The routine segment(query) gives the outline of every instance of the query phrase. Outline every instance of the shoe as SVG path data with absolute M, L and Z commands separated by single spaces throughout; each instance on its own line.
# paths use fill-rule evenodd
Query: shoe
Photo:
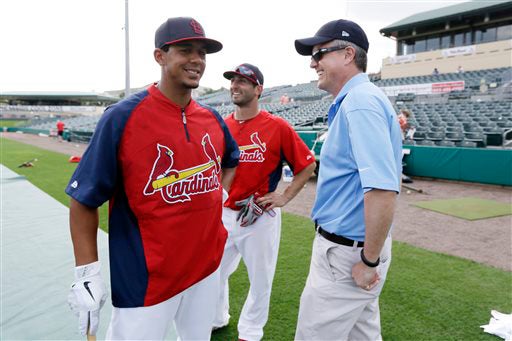
M 402 183 L 413 183 L 413 180 L 409 177 L 405 175 L 402 174 Z

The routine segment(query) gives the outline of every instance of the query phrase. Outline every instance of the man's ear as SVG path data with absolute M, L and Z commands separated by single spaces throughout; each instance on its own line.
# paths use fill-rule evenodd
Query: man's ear
M 350 46 L 349 46 L 345 49 L 345 53 L 344 53 L 347 64 L 346 62 L 346 66 L 347 65 L 354 60 L 355 60 L 355 53 L 356 53 L 355 49 Z
M 161 66 L 163 66 L 165 63 L 165 52 L 159 48 L 155 48 L 154 53 L 154 58 L 157 63 Z
M 262 96 L 261 95 L 263 91 L 263 86 L 261 85 L 257 85 L 256 87 L 258 96 Z

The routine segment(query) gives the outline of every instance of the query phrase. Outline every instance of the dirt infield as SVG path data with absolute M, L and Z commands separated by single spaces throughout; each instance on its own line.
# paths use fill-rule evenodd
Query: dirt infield
M 422 189 L 426 194 L 417 193 L 413 191 L 409 194 L 405 191 L 400 195 L 394 221 L 393 239 L 430 250 L 461 257 L 509 271 L 512 271 L 512 216 L 506 216 L 473 221 L 469 221 L 419 208 L 410 204 L 420 201 L 455 198 L 472 197 L 497 201 L 512 204 L 512 189 L 506 187 L 498 186 L 425 179 L 414 179 L 413 187 Z M 21 142 L 35 145 L 42 148 L 59 152 L 70 155 L 81 155 L 85 149 L 86 145 L 63 142 L 59 142 L 55 139 L 26 134 L 8 133 L 2 133 L 1 136 Z M 283 209 L 288 212 L 308 217 L 314 200 L 316 187 L 316 179 L 311 179 L 302 192 Z M 282 188 L 288 184 L 281 183 L 278 188 Z

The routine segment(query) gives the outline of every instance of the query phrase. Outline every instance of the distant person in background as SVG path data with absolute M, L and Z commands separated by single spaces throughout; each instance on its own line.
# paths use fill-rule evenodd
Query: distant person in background
M 63 134 L 65 126 L 65 123 L 60 120 L 59 119 L 57 123 L 56 123 L 58 139 L 61 143 L 63 140 Z
M 439 75 L 439 70 L 436 68 L 435 67 L 432 73 L 432 75 Z
M 411 114 L 409 110 L 407 109 L 401 109 L 399 115 L 397 116 L 400 126 L 402 133 L 402 139 L 405 139 L 406 134 L 409 127 L 408 120 Z
M 460 64 L 457 69 L 457 73 L 464 73 L 464 70 L 462 66 Z
M 290 99 L 287 94 L 285 94 L 281 96 L 280 101 L 281 104 L 286 104 L 290 102 Z
M 407 109 L 401 109 L 399 115 L 397 116 L 398 120 L 402 133 L 402 139 L 403 141 L 407 139 L 412 140 L 414 134 L 416 130 L 416 128 L 409 125 L 408 120 L 411 115 L 411 112 Z M 412 183 L 413 181 L 410 177 L 402 173 L 402 182 L 405 183 Z

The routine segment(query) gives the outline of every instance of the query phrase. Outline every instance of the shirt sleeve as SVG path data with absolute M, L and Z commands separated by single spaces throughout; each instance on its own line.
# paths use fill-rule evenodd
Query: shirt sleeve
M 95 208 L 100 206 L 111 198 L 115 189 L 118 176 L 118 167 L 117 152 L 122 133 L 122 128 L 119 121 L 120 115 L 113 114 L 115 110 L 107 110 L 98 123 L 92 138 L 79 164 L 67 186 L 65 192 L 79 202 L 87 206 Z
M 224 132 L 225 142 L 225 151 L 222 160 L 222 168 L 233 168 L 238 166 L 240 153 L 238 145 L 232 136 L 227 126 L 223 120 L 221 124 Z
M 366 192 L 372 189 L 390 190 L 399 192 L 399 178 L 392 146 L 390 132 L 390 128 L 384 114 L 370 110 L 355 110 L 347 113 L 347 121 L 352 152 L 357 166 L 363 190 Z
M 308 148 L 304 142 L 288 123 L 284 122 L 281 122 L 282 128 L 281 127 L 282 141 L 282 151 L 284 155 L 285 160 L 290 166 L 294 174 L 295 175 L 299 173 L 310 164 L 315 162 L 315 158 L 313 152 L 310 150 Z

